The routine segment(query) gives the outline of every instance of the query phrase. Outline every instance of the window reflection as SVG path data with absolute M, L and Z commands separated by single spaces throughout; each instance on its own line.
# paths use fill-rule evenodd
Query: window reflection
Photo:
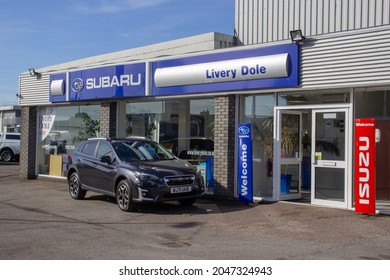
M 339 89 L 335 91 L 331 90 L 327 91 L 322 91 L 321 93 L 315 92 L 300 92 L 282 93 L 278 94 L 278 106 L 295 105 L 318 104 L 342 103 L 349 103 L 349 89 L 341 90 Z
M 273 160 L 273 112 L 275 100 L 273 95 L 259 95 L 257 96 L 246 96 L 241 98 L 240 107 L 240 123 L 248 123 L 252 124 L 252 140 L 253 162 L 253 193 L 255 197 L 272 197 L 272 180 L 273 172 L 272 168 Z
M 189 162 L 195 166 L 203 173 L 206 183 L 206 192 L 213 193 L 213 177 L 214 135 L 214 99 L 183 99 L 183 100 L 152 102 L 148 102 L 126 103 L 126 137 L 136 136 L 139 137 L 145 137 L 160 143 L 169 151 L 176 156 Z
M 184 100 L 176 101 L 127 103 L 126 108 L 126 136 L 136 136 L 145 137 L 161 143 L 176 156 L 190 160 L 199 161 L 202 156 L 212 156 L 214 149 L 213 143 L 214 125 L 214 99 L 197 99 L 195 100 Z
M 354 96 L 355 108 L 355 118 L 372 118 L 376 119 L 376 128 L 380 130 L 381 134 L 380 142 L 376 143 L 376 192 L 377 204 L 386 203 L 388 206 L 390 198 L 390 174 L 389 170 L 390 162 L 390 147 L 389 143 L 390 139 L 390 88 L 365 88 L 361 89 L 357 89 Z
M 54 176 L 61 176 L 65 175 L 67 157 L 74 149 L 75 145 L 80 142 L 89 138 L 99 136 L 100 128 L 100 105 L 86 105 L 84 106 L 52 107 L 40 108 L 38 116 L 38 141 L 39 145 L 37 153 L 38 158 L 39 174 L 46 174 Z

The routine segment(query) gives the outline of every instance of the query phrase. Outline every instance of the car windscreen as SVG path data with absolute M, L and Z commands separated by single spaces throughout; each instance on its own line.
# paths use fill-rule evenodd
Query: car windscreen
M 128 141 L 124 142 L 117 142 L 111 143 L 116 153 L 120 160 L 127 162 L 145 160 L 168 160 L 176 158 L 161 145 L 157 143 L 140 141 Z

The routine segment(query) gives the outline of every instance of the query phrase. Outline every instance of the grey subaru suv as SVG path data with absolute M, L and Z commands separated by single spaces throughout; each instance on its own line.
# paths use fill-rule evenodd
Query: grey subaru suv
M 191 164 L 176 157 L 158 143 L 148 140 L 135 138 L 123 139 L 111 139 L 95 138 L 79 143 L 68 160 L 67 178 L 71 197 L 75 199 L 83 199 L 88 191 L 92 191 L 115 197 L 119 208 L 124 211 L 135 211 L 137 203 L 150 202 L 179 201 L 183 205 L 191 205 L 201 196 L 204 189 L 204 180 L 200 172 L 195 169 Z

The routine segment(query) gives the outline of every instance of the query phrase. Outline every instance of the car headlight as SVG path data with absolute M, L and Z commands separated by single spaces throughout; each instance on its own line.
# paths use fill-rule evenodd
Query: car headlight
M 138 179 L 142 181 L 155 180 L 159 180 L 159 177 L 155 175 L 141 172 L 137 172 L 136 175 Z
M 196 174 L 197 180 L 202 187 L 204 184 L 204 178 L 200 170 L 197 170 Z

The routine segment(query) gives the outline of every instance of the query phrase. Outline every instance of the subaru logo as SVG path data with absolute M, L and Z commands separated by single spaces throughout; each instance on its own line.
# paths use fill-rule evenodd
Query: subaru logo
M 245 135 L 249 134 L 250 130 L 249 127 L 245 126 L 241 126 L 238 131 L 240 135 Z
M 78 92 L 82 91 L 84 87 L 84 83 L 82 79 L 81 78 L 77 78 L 73 80 L 71 85 L 72 89 L 74 92 Z

